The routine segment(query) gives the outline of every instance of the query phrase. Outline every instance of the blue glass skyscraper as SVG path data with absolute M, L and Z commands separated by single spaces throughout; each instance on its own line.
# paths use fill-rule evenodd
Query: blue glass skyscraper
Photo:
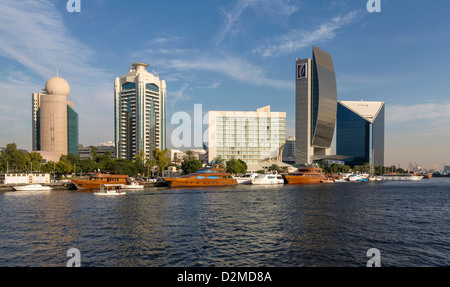
M 344 101 L 339 101 L 337 108 L 336 148 L 337 154 L 350 157 L 344 161 L 349 165 L 361 165 L 368 163 L 378 166 L 384 166 L 384 145 L 385 123 L 385 102 Z

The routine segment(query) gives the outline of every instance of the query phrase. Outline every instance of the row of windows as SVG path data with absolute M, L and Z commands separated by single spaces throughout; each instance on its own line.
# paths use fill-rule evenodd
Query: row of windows
M 135 90 L 136 88 L 136 84 L 134 83 L 129 82 L 122 85 L 122 92 L 130 91 L 131 90 Z M 146 83 L 146 90 L 154 92 L 159 93 L 159 87 L 154 84 L 152 84 L 148 83 L 147 85 Z

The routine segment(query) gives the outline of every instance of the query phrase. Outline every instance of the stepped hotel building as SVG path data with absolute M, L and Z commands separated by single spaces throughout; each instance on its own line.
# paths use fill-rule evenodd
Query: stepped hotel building
M 286 112 L 271 112 L 269 105 L 253 111 L 209 111 L 209 119 L 208 160 L 210 161 L 219 156 L 227 161 L 233 158 L 242 160 L 247 163 L 248 170 L 254 171 L 263 169 L 263 163 L 271 162 L 280 164 L 282 160 L 282 154 L 286 139 Z

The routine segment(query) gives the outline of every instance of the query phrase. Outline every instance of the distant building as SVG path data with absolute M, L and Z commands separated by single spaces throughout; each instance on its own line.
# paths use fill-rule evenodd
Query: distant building
M 149 158 L 153 158 L 153 153 L 154 149 L 158 148 L 163 151 L 166 147 L 166 84 L 164 80 L 160 80 L 159 76 L 155 72 L 149 73 L 146 69 L 150 65 L 143 63 L 133 63 L 128 73 L 120 78 L 116 78 L 114 86 L 115 120 L 115 153 L 117 158 L 122 159 L 132 160 L 134 156 L 142 151 Z
M 330 154 L 335 127 L 336 119 L 337 92 L 336 79 L 333 62 L 331 56 L 326 52 L 313 45 L 313 59 L 297 59 L 296 64 L 296 127 L 295 160 L 296 164 L 309 164 Z
M 385 125 L 385 102 L 352 101 L 338 101 L 337 116 L 336 141 L 336 148 L 337 154 L 350 157 L 344 161 L 349 165 L 362 165 L 366 163 L 372 163 L 376 166 L 384 166 L 384 147 Z
M 73 154 L 78 156 L 78 115 L 74 109 L 74 103 L 66 101 L 70 91 L 69 84 L 63 79 L 57 76 L 48 80 L 42 93 L 32 93 L 32 150 L 40 153 L 43 155 L 50 155 L 52 159 L 58 158 L 62 155 Z
M 186 151 L 183 151 L 174 149 L 170 149 L 166 155 L 169 159 L 171 163 L 174 163 L 179 164 L 184 161 L 184 157 L 186 156 Z M 194 154 L 195 158 L 201 162 L 202 164 L 206 164 L 208 161 L 208 154 L 207 150 L 203 149 L 191 149 L 191 150 Z
M 291 164 L 295 164 L 295 141 L 296 141 L 295 137 L 290 137 L 286 139 L 286 142 L 283 153 L 282 160 L 285 163 Z
M 7 173 L 5 174 L 0 174 L 0 184 L 15 184 L 13 185 L 22 184 L 47 184 L 51 183 L 50 174 L 41 174 L 35 173 L 29 174 L 21 173 L 23 174 Z
M 286 112 L 270 112 L 270 106 L 266 106 L 255 111 L 240 112 L 234 111 L 209 111 L 209 133 L 208 160 L 210 161 L 219 156 L 226 160 L 234 158 L 244 160 L 247 164 L 249 170 L 258 170 L 262 168 L 259 163 L 265 160 L 272 160 L 276 163 L 282 161 L 282 152 L 286 139 Z
M 101 143 L 97 146 L 94 148 L 96 148 L 96 152 L 98 156 L 102 156 L 106 154 L 108 151 L 111 155 L 111 159 L 115 159 L 115 147 L 114 143 L 110 142 L 108 143 Z M 79 155 L 81 160 L 88 159 L 93 159 L 93 158 L 91 154 L 91 146 L 84 147 L 84 146 L 80 144 L 79 147 Z

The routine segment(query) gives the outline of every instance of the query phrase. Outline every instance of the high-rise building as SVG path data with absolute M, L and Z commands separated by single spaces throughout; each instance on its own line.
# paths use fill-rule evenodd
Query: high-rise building
M 338 155 L 349 156 L 345 161 L 347 165 L 362 165 L 366 163 L 372 163 L 376 166 L 384 166 L 384 155 L 385 113 L 385 102 L 351 101 L 339 101 L 337 109 L 336 149 Z
M 320 159 L 331 153 L 331 146 L 335 128 L 337 104 L 337 91 L 334 67 L 331 56 L 326 52 L 313 45 L 313 59 L 296 59 L 296 127 L 295 160 L 296 164 L 310 164 L 315 160 Z
M 259 163 L 265 160 L 273 160 L 281 162 L 282 153 L 286 138 L 286 112 L 270 112 L 270 105 L 256 110 L 247 112 L 227 111 L 209 111 L 209 118 L 208 161 L 210 161 L 219 156 L 224 159 L 228 160 L 233 158 L 242 160 L 246 162 L 249 170 L 257 170 L 262 169 Z
M 70 154 L 78 155 L 78 115 L 74 109 L 74 103 L 66 101 L 70 91 L 70 86 L 64 79 L 57 76 L 49 79 L 41 93 L 32 93 L 32 147 L 33 151 L 40 151 L 48 154 L 52 154 L 57 158 L 58 156 Z
M 160 79 L 156 72 L 151 73 L 146 70 L 150 65 L 143 63 L 133 63 L 128 73 L 120 78 L 116 78 L 114 87 L 115 101 L 115 138 L 116 158 L 131 160 L 142 151 L 149 158 L 153 158 L 153 150 L 157 148 L 164 150 L 166 147 L 166 85 L 165 81 Z
M 290 137 L 286 139 L 286 143 L 284 149 L 282 159 L 283 162 L 289 164 L 295 164 L 295 137 Z

